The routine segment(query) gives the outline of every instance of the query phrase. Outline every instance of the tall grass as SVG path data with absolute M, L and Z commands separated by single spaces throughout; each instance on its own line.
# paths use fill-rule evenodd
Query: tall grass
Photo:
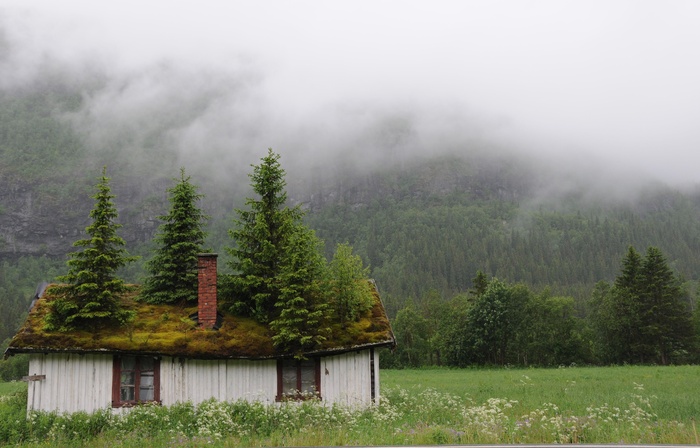
M 698 415 L 700 400 L 693 391 L 700 390 L 700 367 L 620 367 L 616 368 L 576 368 L 545 370 L 425 370 L 382 371 L 382 403 L 369 409 L 354 409 L 312 401 L 277 404 L 208 401 L 197 405 L 182 403 L 170 407 L 142 406 L 124 414 L 114 414 L 109 410 L 88 414 L 57 415 L 52 413 L 33 413 L 25 420 L 22 399 L 26 400 L 26 391 L 0 399 L 0 420 L 8 419 L 9 424 L 0 423 L 0 443 L 19 443 L 25 446 L 202 446 L 406 445 L 419 444 L 563 443 L 637 443 L 698 444 L 693 418 Z

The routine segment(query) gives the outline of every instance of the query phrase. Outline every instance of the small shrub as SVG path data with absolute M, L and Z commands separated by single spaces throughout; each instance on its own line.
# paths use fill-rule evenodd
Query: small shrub
M 4 360 L 0 360 L 0 381 L 11 381 L 20 380 L 27 372 L 29 368 L 29 356 L 25 354 L 23 355 L 16 355 Z

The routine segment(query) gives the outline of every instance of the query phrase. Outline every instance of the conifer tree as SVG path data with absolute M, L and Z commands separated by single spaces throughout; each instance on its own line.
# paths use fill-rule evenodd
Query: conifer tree
M 681 300 L 682 292 L 678 278 L 674 275 L 660 250 L 655 247 L 649 247 L 641 267 L 641 273 L 640 278 L 642 285 L 639 298 L 641 311 L 639 318 L 640 322 L 641 343 L 640 352 L 642 362 L 654 361 L 664 365 L 669 363 L 674 352 L 688 349 L 692 338 L 692 325 L 691 314 L 685 307 Z
M 269 323 L 274 333 L 273 340 L 276 346 L 299 353 L 321 342 L 328 329 L 326 322 L 332 313 L 342 323 L 355 319 L 373 306 L 374 298 L 367 277 L 368 269 L 363 268 L 361 259 L 353 254 L 350 245 L 339 245 L 333 261 L 328 267 L 322 255 L 320 240 L 302 222 L 303 213 L 298 207 L 290 208 L 286 206 L 285 173 L 279 162 L 280 156 L 270 149 L 259 165 L 253 167 L 251 186 L 259 199 L 247 199 L 248 210 L 236 210 L 239 217 L 235 222 L 236 227 L 229 232 L 236 245 L 226 249 L 233 258 L 229 265 L 235 273 L 225 280 L 231 311 L 251 316 L 260 322 Z
M 641 256 L 631 245 L 623 261 L 620 275 L 615 279 L 614 286 L 609 297 L 611 309 L 613 315 L 609 320 L 608 337 L 609 353 L 614 355 L 613 361 L 618 363 L 638 361 L 639 347 L 641 342 L 640 331 L 640 315 L 642 311 L 640 297 L 643 287 L 643 282 L 641 276 L 642 265 L 643 261 Z
M 274 333 L 273 342 L 275 346 L 289 352 L 293 352 L 299 357 L 304 350 L 313 349 L 323 342 L 330 331 L 327 324 L 329 307 L 324 292 L 327 267 L 321 251 L 322 242 L 316 237 L 313 231 L 303 226 L 298 226 L 288 240 L 285 258 L 281 263 L 279 276 L 280 290 L 275 305 L 277 309 L 276 317 L 270 322 L 270 327 Z
M 259 197 L 245 200 L 249 210 L 236 209 L 239 218 L 234 221 L 235 228 L 228 232 L 234 241 L 234 246 L 226 249 L 233 259 L 228 263 L 235 274 L 229 278 L 227 295 L 231 297 L 231 311 L 249 315 L 261 322 L 268 322 L 276 317 L 279 311 L 275 306 L 281 291 L 281 261 L 287 259 L 288 239 L 301 224 L 302 212 L 298 207 L 291 208 L 284 206 L 287 199 L 285 173 L 279 161 L 280 156 L 269 149 L 267 156 L 261 159 L 261 164 L 253 166 L 253 171 L 250 175 L 252 189 Z
M 171 206 L 169 213 L 159 217 L 163 222 L 155 239 L 160 244 L 155 255 L 147 264 L 146 268 L 149 274 L 144 283 L 141 299 L 150 303 L 186 303 L 197 301 L 197 266 L 198 254 L 202 252 L 206 234 L 202 228 L 207 217 L 196 204 L 204 196 L 197 193 L 197 187 L 190 182 L 190 177 L 186 177 L 184 168 L 182 168 L 180 178 L 174 187 L 168 189 Z
M 691 316 L 682 302 L 682 293 L 679 280 L 672 272 L 660 250 L 654 247 L 649 247 L 643 259 L 634 248 L 630 247 L 622 263 L 621 273 L 616 279 L 613 287 L 606 295 L 595 301 L 596 307 L 595 318 L 604 343 L 603 351 L 611 358 L 606 361 L 621 363 L 656 363 L 667 364 L 673 360 L 673 356 L 689 350 L 693 334 Z
M 642 256 L 637 252 L 633 246 L 629 246 L 627 254 L 623 260 L 621 273 L 615 280 L 615 286 L 618 288 L 625 288 L 629 290 L 633 293 L 637 293 L 637 290 L 640 286 L 640 279 L 642 264 Z
M 89 237 L 75 242 L 74 246 L 84 248 L 70 254 L 68 274 L 57 279 L 65 284 L 53 288 L 53 293 L 59 296 L 52 302 L 52 308 L 46 319 L 46 327 L 50 330 L 66 330 L 80 327 L 93 328 L 103 325 L 126 322 L 133 316 L 131 312 L 122 309 L 119 298 L 128 288 L 121 279 L 116 276 L 116 270 L 134 260 L 124 249 L 125 241 L 116 234 L 121 225 L 115 222 L 118 214 L 112 200 L 115 196 L 111 192 L 105 166 L 102 174 L 96 187 L 98 192 L 92 197 L 97 201 L 91 213 L 92 223 L 85 229 Z

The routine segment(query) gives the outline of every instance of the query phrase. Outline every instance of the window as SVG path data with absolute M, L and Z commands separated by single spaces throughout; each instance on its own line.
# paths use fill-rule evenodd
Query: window
M 277 400 L 280 401 L 288 399 L 297 400 L 301 400 L 314 397 L 321 398 L 320 379 L 320 358 L 304 360 L 288 359 L 278 360 L 277 367 L 278 387 Z
M 113 372 L 112 406 L 117 407 L 132 406 L 140 403 L 153 402 L 160 402 L 160 377 L 159 360 L 152 357 L 120 356 L 114 357 Z

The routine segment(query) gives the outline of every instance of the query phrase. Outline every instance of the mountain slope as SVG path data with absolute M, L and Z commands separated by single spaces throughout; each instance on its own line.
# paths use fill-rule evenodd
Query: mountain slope
M 306 220 L 326 242 L 329 255 L 337 242 L 350 242 L 369 264 L 391 312 L 434 289 L 447 297 L 467 291 L 477 270 L 513 282 L 519 282 L 584 299 L 597 281 L 612 279 L 629 244 L 642 250 L 653 244 L 666 254 L 673 268 L 688 280 L 697 280 L 700 264 L 696 256 L 700 248 L 700 195 L 649 184 L 625 200 L 621 183 L 586 182 L 589 173 L 562 174 L 543 161 L 474 143 L 453 151 L 457 156 L 434 150 L 435 155 L 405 157 L 395 163 L 347 170 L 344 164 L 353 154 L 331 166 L 308 172 L 288 170 L 289 196 L 307 210 Z M 166 190 L 181 160 L 177 152 L 167 145 L 166 129 L 142 141 L 142 157 L 135 157 L 134 148 L 114 144 L 91 148 L 97 128 L 87 133 L 71 119 L 100 84 L 75 85 L 58 75 L 42 84 L 0 93 L 0 257 L 11 271 L 21 257 L 45 257 L 63 260 L 87 225 L 93 185 L 101 167 L 107 164 L 125 238 L 132 253 L 148 254 L 148 245 L 159 223 L 157 217 L 167 209 Z M 217 252 L 230 243 L 227 234 L 233 207 L 243 207 L 248 178 L 235 174 L 245 170 L 240 166 L 222 167 L 220 159 L 203 157 L 192 168 L 185 166 L 205 195 L 203 207 L 210 216 L 208 245 Z M 29 276 L 25 289 L 34 289 L 30 284 L 51 278 Z M 138 265 L 126 273 L 134 281 L 140 274 Z M 226 178 L 210 175 L 221 170 L 231 174 Z

